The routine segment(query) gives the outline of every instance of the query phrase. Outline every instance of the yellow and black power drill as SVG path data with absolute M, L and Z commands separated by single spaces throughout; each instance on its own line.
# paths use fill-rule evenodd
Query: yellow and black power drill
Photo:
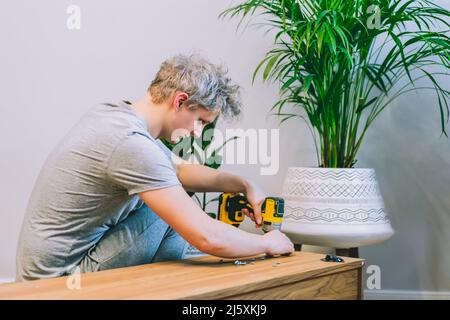
M 219 198 L 218 219 L 223 222 L 230 224 L 238 228 L 244 219 L 244 215 L 242 211 L 245 207 L 250 212 L 254 212 L 253 208 L 244 195 L 240 194 L 226 193 L 222 193 Z M 263 220 L 263 224 L 262 229 L 265 233 L 275 229 L 279 229 L 280 231 L 284 213 L 284 199 L 279 197 L 267 197 L 262 204 L 261 212 Z

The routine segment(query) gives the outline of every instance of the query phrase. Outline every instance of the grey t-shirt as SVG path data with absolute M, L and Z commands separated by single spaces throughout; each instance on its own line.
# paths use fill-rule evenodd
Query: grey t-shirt
M 91 247 L 97 243 L 106 231 L 125 219 L 132 210 L 140 207 L 143 203 L 137 194 L 144 191 L 180 185 L 176 172 L 170 160 L 170 151 L 161 142 L 150 135 L 145 121 L 142 115 L 135 112 L 125 100 L 115 104 L 100 104 L 88 111 L 61 141 L 48 157 L 37 179 L 28 204 L 19 239 L 17 254 L 17 281 L 59 276 L 66 274 L 80 262 Z

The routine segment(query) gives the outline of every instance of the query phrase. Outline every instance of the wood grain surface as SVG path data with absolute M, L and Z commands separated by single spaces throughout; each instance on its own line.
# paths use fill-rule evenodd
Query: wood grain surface
M 68 277 L 64 277 L 0 285 L 0 299 L 362 299 L 362 267 L 364 263 L 363 259 L 345 258 L 343 263 L 324 262 L 320 260 L 325 255 L 305 252 L 294 252 L 293 255 L 269 258 L 260 256 L 242 259 L 248 263 L 244 265 L 236 265 L 233 260 L 209 256 L 177 261 L 157 263 L 92 273 L 81 274 L 79 289 L 70 289 L 67 285 Z

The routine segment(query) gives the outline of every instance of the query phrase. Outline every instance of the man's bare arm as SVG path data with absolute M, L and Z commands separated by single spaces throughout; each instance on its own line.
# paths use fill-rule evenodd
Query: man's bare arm
M 184 160 L 172 153 L 172 163 L 176 169 L 177 175 L 185 190 L 193 192 L 227 192 L 244 193 L 249 201 L 253 208 L 253 213 L 246 209 L 243 210 L 243 213 L 256 223 L 257 228 L 262 227 L 262 222 L 261 207 L 266 195 L 256 184 L 239 176 L 207 167 L 203 165 L 192 164 Z
M 178 186 L 144 192 L 139 195 L 147 205 L 161 218 L 186 240 L 201 251 L 216 256 L 228 258 L 236 258 L 255 255 L 264 253 L 277 254 L 292 252 L 293 246 L 289 239 L 283 234 L 279 232 L 271 232 L 265 235 L 258 235 L 246 232 L 234 227 L 211 218 L 201 210 L 195 202 L 190 198 L 182 187 Z
M 185 190 L 195 192 L 245 192 L 247 185 L 247 181 L 239 176 L 229 173 L 210 168 L 204 165 L 190 164 L 183 163 L 177 166 L 177 175 Z
M 177 175 L 184 188 L 189 191 L 198 192 L 239 192 L 245 194 L 254 209 L 253 214 L 246 209 L 243 211 L 250 219 L 256 223 L 256 227 L 260 228 L 262 224 L 261 206 L 266 196 L 264 192 L 253 182 L 236 175 L 204 166 L 200 165 L 183 163 L 177 166 Z
M 177 176 L 186 191 L 195 192 L 245 192 L 248 185 L 248 181 L 236 175 L 222 171 L 210 168 L 204 165 L 197 164 L 193 164 L 180 158 L 174 153 L 171 154 L 172 159 L 171 160 L 174 167 L 175 167 Z

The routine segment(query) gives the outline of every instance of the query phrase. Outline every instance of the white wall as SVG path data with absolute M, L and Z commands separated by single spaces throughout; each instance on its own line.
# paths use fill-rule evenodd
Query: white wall
M 0 51 L 0 146 L 1 150 L 0 165 L 0 278 L 14 278 L 16 243 L 26 204 L 34 182 L 47 155 L 64 134 L 90 106 L 99 102 L 116 101 L 121 98 L 136 99 L 142 95 L 163 59 L 177 53 L 201 52 L 214 61 L 227 63 L 232 78 L 243 86 L 245 107 L 243 119 L 233 127 L 278 128 L 277 119 L 266 115 L 277 97 L 277 87 L 273 85 L 251 84 L 252 71 L 271 44 L 271 39 L 262 37 L 262 31 L 250 29 L 243 33 L 235 33 L 236 21 L 218 20 L 217 15 L 231 4 L 228 0 L 112 1 L 62 0 L 4 2 L 0 11 L 0 36 L 2 47 Z M 449 228 L 450 224 L 450 140 L 439 137 L 438 116 L 435 99 L 429 94 L 412 94 L 401 99 L 381 116 L 367 136 L 360 152 L 358 166 L 363 167 L 374 167 L 377 171 L 385 201 L 396 233 L 395 237 L 381 245 L 361 249 L 361 254 L 369 263 L 381 266 L 383 289 L 420 290 L 450 290 Z M 300 120 L 292 120 L 281 127 L 281 167 L 278 176 L 259 176 L 259 167 L 247 165 L 226 166 L 225 169 L 249 176 L 261 184 L 268 194 L 279 194 L 287 166 L 315 165 L 314 150 L 307 128 Z M 69 4 L 79 5 L 82 11 L 82 26 L 80 31 L 69 31 L 66 27 L 66 9 Z

